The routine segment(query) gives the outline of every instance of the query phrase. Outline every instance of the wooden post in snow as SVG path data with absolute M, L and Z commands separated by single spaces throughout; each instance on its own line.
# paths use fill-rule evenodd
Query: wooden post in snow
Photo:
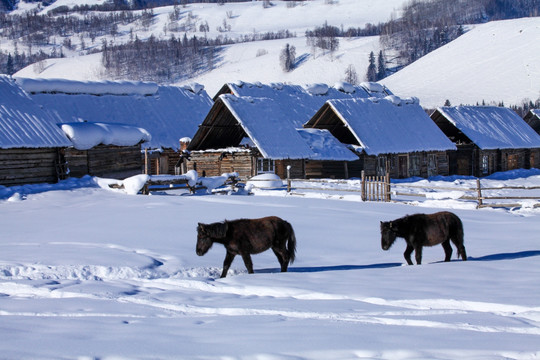
M 291 165 L 288 165 L 287 168 L 287 192 L 290 193 L 291 189 L 291 180 L 290 173 Z
M 477 186 L 478 204 L 478 208 L 482 207 L 483 203 L 483 199 L 482 196 L 480 180 L 478 178 L 476 181 Z

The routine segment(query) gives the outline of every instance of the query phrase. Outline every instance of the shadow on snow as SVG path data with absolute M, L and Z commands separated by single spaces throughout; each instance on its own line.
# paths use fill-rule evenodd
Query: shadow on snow
M 308 273 L 332 271 L 364 270 L 369 269 L 380 269 L 406 266 L 401 262 L 396 262 L 392 263 L 385 263 L 365 265 L 345 265 L 325 266 L 303 267 L 289 267 L 288 272 L 295 273 Z M 540 250 L 530 250 L 526 251 L 522 251 L 513 253 L 505 253 L 493 254 L 480 257 L 468 257 L 468 261 L 493 261 L 512 260 L 540 256 Z M 281 271 L 277 268 L 269 268 L 267 269 L 263 269 L 255 270 L 255 273 L 276 273 Z M 438 263 L 445 263 L 442 261 L 438 262 L 434 262 L 433 264 Z M 456 261 L 462 261 L 460 260 L 452 260 L 452 262 Z

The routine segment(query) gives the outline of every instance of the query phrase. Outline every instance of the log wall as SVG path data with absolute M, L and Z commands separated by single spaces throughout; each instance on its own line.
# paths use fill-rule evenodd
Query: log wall
M 0 185 L 6 186 L 10 186 L 34 183 L 54 183 L 58 181 L 57 165 L 62 161 L 58 158 L 61 154 L 61 148 L 15 148 L 13 149 L 0 149 Z
M 143 169 L 143 162 L 140 145 L 128 146 L 100 145 L 88 150 L 79 150 L 72 148 L 65 149 L 65 157 L 69 167 L 71 177 L 80 177 L 87 175 L 121 179 L 138 174 L 141 174 Z
M 187 163 L 187 170 L 196 170 L 199 176 L 219 176 L 224 173 L 237 172 L 241 178 L 248 178 L 256 175 L 256 158 L 252 156 L 251 152 L 221 153 L 223 152 L 199 152 L 193 151 Z

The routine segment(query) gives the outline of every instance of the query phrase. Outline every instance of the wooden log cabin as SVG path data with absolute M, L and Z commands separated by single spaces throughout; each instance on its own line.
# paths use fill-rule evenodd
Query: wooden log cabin
M 525 122 L 530 126 L 539 134 L 540 134 L 540 109 L 531 109 L 524 117 Z
M 495 172 L 512 170 L 522 168 L 526 169 L 540 166 L 540 136 L 521 118 L 512 110 L 508 108 L 491 106 L 459 106 L 457 107 L 440 107 L 432 113 L 431 118 L 435 123 L 456 145 L 457 151 L 451 154 L 450 173 L 458 175 L 470 175 L 478 177 L 486 176 Z
M 360 168 L 364 170 L 367 176 L 382 175 L 388 174 L 393 178 L 405 178 L 414 176 L 427 177 L 437 175 L 449 175 L 448 152 L 456 149 L 455 145 L 438 129 L 414 98 L 406 99 L 401 99 L 395 96 L 390 96 L 382 99 L 329 100 L 321 108 L 303 127 L 327 129 L 341 142 L 355 147 L 360 155 Z
M 64 151 L 71 143 L 61 130 L 57 127 L 53 118 L 45 112 L 33 101 L 28 96 L 12 79 L 0 74 L 0 185 L 9 186 L 33 183 L 53 183 L 66 176 Z
M 189 156 L 187 163 L 187 170 L 195 170 L 202 176 L 217 176 L 223 173 L 237 172 L 241 178 L 248 178 L 263 173 L 274 173 L 284 179 L 287 175 L 287 169 L 290 165 L 290 174 L 291 178 L 331 177 L 344 178 L 349 176 L 348 169 L 349 164 L 358 161 L 358 156 L 338 141 L 327 131 L 301 129 L 301 123 L 286 115 L 291 113 L 277 100 L 266 98 L 238 97 L 231 95 L 220 95 L 188 146 Z
M 192 84 L 180 87 L 176 86 L 164 86 L 149 82 L 115 81 L 104 81 L 86 82 L 66 80 L 36 79 L 19 78 L 17 81 L 33 99 L 61 123 L 87 122 L 126 125 L 145 129 L 151 134 L 151 138 L 142 144 L 143 151 L 139 153 L 139 163 L 147 163 L 146 172 L 150 174 L 175 174 L 175 167 L 181 155 L 180 138 L 192 137 L 214 103 L 200 84 Z M 132 153 L 135 149 L 99 146 L 83 154 L 73 154 L 72 161 L 87 156 L 90 162 L 96 161 L 104 163 L 108 152 L 113 153 L 117 151 Z M 76 168 L 83 172 L 84 166 L 79 160 Z M 98 169 L 94 166 L 90 165 L 90 169 Z M 129 166 L 134 164 L 131 158 Z
M 69 171 L 69 177 L 80 177 L 87 175 L 121 179 L 142 173 L 143 165 L 141 154 L 141 145 L 152 137 L 145 129 L 125 125 L 83 122 L 62 124 L 61 128 L 72 142 L 73 146 L 65 149 L 65 158 Z

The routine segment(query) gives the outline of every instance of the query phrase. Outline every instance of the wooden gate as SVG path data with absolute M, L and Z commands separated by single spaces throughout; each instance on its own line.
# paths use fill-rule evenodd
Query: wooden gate
M 390 178 L 389 173 L 383 176 L 365 176 L 364 171 L 362 171 L 361 179 L 362 181 L 361 187 L 362 199 L 364 201 L 380 201 L 387 202 L 391 200 L 391 195 Z

